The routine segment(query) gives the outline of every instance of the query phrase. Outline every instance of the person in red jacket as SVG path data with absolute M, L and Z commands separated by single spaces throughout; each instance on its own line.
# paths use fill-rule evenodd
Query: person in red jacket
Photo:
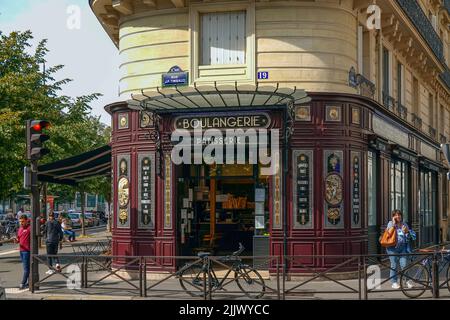
M 31 231 L 29 221 L 26 215 L 22 215 L 19 220 L 20 223 L 20 227 L 17 234 L 17 240 L 16 240 L 19 244 L 20 255 L 24 271 L 22 281 L 20 285 L 20 289 L 24 289 L 29 286 L 28 282 L 30 270 L 30 241 Z

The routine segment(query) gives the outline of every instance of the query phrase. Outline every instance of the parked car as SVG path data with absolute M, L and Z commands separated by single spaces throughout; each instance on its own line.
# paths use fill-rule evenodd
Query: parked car
M 71 220 L 72 222 L 72 227 L 75 228 L 81 228 L 81 213 L 77 213 L 74 212 L 70 213 L 69 212 L 68 216 Z M 85 222 L 85 226 L 87 226 L 86 221 Z
M 89 222 L 90 226 L 99 226 L 100 224 L 100 220 L 95 213 L 90 212 L 86 212 L 85 215 Z

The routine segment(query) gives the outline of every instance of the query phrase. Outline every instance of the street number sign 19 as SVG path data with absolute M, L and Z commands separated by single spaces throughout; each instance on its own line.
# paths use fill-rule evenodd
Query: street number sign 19
M 262 72 L 257 72 L 257 78 L 260 80 L 265 80 L 269 79 L 269 72 L 267 71 L 260 71 Z

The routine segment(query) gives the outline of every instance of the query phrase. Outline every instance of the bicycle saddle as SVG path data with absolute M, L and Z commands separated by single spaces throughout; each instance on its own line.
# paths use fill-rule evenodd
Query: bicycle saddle
M 210 252 L 198 252 L 198 257 L 203 258 L 209 256 L 210 256 Z

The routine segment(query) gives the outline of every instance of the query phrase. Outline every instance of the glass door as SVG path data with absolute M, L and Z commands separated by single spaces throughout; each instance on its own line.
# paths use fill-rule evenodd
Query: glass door
M 420 225 L 421 233 L 420 240 L 421 246 L 426 246 L 436 244 L 438 235 L 437 228 L 437 209 L 436 200 L 437 184 L 436 173 L 425 169 L 420 169 L 420 192 L 419 199 Z

